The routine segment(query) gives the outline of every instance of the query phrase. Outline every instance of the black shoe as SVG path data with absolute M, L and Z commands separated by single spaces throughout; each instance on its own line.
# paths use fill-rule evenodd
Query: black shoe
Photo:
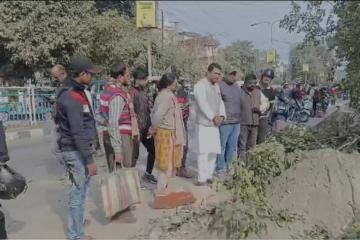
M 144 180 L 153 184 L 156 184 L 157 183 L 157 179 L 152 175 L 154 174 L 145 173 L 142 178 Z
M 211 179 L 207 179 L 206 182 L 207 184 L 212 185 L 213 184 L 213 180 Z

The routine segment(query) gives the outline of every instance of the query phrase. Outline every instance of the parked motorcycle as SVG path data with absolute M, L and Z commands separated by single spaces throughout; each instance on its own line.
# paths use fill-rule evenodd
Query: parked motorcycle
M 345 101 L 350 99 L 350 93 L 346 91 L 347 92 L 343 92 L 341 97 L 343 101 L 344 100 Z
M 296 124 L 301 123 L 305 123 L 309 120 L 310 116 L 310 111 L 307 109 L 305 109 L 302 103 L 303 102 L 292 100 L 291 106 L 290 107 L 288 121 L 290 121 Z
M 315 112 L 313 106 L 313 100 L 311 96 L 307 95 L 306 95 L 303 101 L 303 105 L 304 109 L 308 111 L 310 116 L 310 117 L 314 117 L 315 116 Z

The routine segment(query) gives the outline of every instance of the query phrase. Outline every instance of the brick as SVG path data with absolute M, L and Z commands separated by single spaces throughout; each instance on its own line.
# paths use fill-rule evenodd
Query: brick
M 155 190 L 154 193 L 154 201 L 153 208 L 156 209 L 168 209 L 175 208 L 180 206 L 193 204 L 196 200 L 192 193 L 182 190 L 184 189 L 178 190 L 174 190 L 167 189 L 163 190 Z

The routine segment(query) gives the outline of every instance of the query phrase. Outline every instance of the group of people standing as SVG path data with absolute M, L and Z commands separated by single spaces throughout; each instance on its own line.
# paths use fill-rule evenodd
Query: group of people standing
M 110 77 L 103 92 L 100 96 L 100 106 L 102 131 L 105 154 L 110 172 L 123 167 L 128 168 L 136 166 L 141 141 L 148 153 L 146 171 L 142 179 L 157 184 L 158 189 L 167 189 L 169 178 L 177 176 L 191 178 L 193 174 L 186 169 L 187 135 L 187 120 L 189 116 L 189 107 L 187 94 L 182 83 L 178 86 L 178 77 L 171 73 L 165 73 L 158 82 L 158 93 L 152 107 L 148 104 L 152 101 L 145 90 L 148 74 L 144 69 L 131 69 L 127 64 L 119 64 L 110 68 Z M 92 239 L 84 233 L 84 227 L 90 223 L 89 219 L 84 219 L 85 204 L 88 195 L 91 176 L 98 174 L 98 169 L 94 161 L 92 148 L 98 133 L 89 88 L 94 76 L 100 71 L 89 59 L 82 57 L 72 59 L 68 71 L 61 65 L 54 66 L 50 73 L 61 83 L 55 102 L 54 118 L 57 129 L 56 154 L 61 154 L 60 159 L 64 166 L 71 183 L 68 206 L 69 210 L 68 239 Z M 131 223 L 137 221 L 129 208 L 115 216 L 110 220 L 125 223 Z M 156 159 L 159 176 L 156 179 L 152 173 Z M 135 81 L 131 84 L 131 73 Z
M 194 176 L 186 167 L 186 159 L 188 143 L 187 122 L 189 115 L 188 97 L 183 85 L 178 81 L 179 77 L 172 73 L 165 73 L 157 83 L 158 93 L 151 108 L 150 104 L 151 100 L 145 90 L 149 74 L 143 69 L 131 69 L 127 64 L 119 64 L 110 68 L 110 77 L 103 92 L 100 96 L 100 105 L 102 132 L 105 153 L 110 173 L 121 167 L 135 167 L 139 156 L 139 147 L 140 141 L 148 151 L 146 171 L 142 179 L 157 184 L 157 190 L 167 190 L 170 178 L 177 176 L 189 178 Z M 240 160 L 246 160 L 246 152 L 264 140 L 267 126 L 267 114 L 276 93 L 270 86 L 275 73 L 270 69 L 264 70 L 259 81 L 253 73 L 246 76 L 244 86 L 240 87 L 236 84 L 237 72 L 231 72 L 221 80 L 221 68 L 217 63 L 209 64 L 206 76 L 194 85 L 197 136 L 198 140 L 198 185 L 207 185 L 212 184 L 215 165 L 220 178 L 226 176 L 226 164 L 230 164 L 237 153 L 239 147 Z M 61 160 L 72 183 L 70 189 L 68 235 L 68 239 L 91 239 L 83 230 L 91 221 L 84 219 L 85 205 L 89 190 L 91 176 L 98 174 L 98 169 L 94 161 L 92 148 L 98 133 L 94 116 L 91 95 L 88 88 L 99 69 L 86 57 L 72 59 L 69 71 L 57 64 L 50 73 L 62 83 L 55 101 L 54 117 L 57 128 L 57 147 L 61 154 Z M 137 221 L 129 208 L 111 219 L 128 224 Z M 157 179 L 152 173 L 155 161 L 158 172 Z M 131 86 L 131 73 L 134 81 Z
M 241 161 L 246 161 L 247 152 L 257 144 L 265 141 L 268 124 L 268 113 L 275 99 L 276 91 L 270 86 L 274 76 L 274 71 L 271 69 L 265 69 L 261 75 L 259 80 L 255 74 L 249 74 L 245 76 L 243 85 L 239 86 L 237 83 L 239 79 L 238 73 L 234 71 L 227 73 L 225 77 L 221 79 L 221 66 L 214 63 L 208 67 L 207 76 L 195 84 L 194 89 L 199 146 L 198 167 L 198 185 L 212 184 L 214 169 L 216 168 L 217 176 L 221 179 L 226 179 L 228 168 L 239 157 Z

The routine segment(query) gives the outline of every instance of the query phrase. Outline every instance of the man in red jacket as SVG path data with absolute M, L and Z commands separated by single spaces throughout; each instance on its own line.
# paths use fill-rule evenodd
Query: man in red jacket
M 188 124 L 187 126 L 189 116 L 190 114 L 190 104 L 187 91 L 186 92 L 185 82 L 184 80 L 180 80 L 178 81 L 180 85 L 177 91 L 177 97 L 178 101 L 180 104 L 182 111 L 183 120 L 186 133 L 186 145 L 183 150 L 183 156 L 180 169 L 178 169 L 177 174 L 177 176 L 187 178 L 192 178 L 193 174 L 188 171 L 186 167 L 187 154 L 188 150 Z

